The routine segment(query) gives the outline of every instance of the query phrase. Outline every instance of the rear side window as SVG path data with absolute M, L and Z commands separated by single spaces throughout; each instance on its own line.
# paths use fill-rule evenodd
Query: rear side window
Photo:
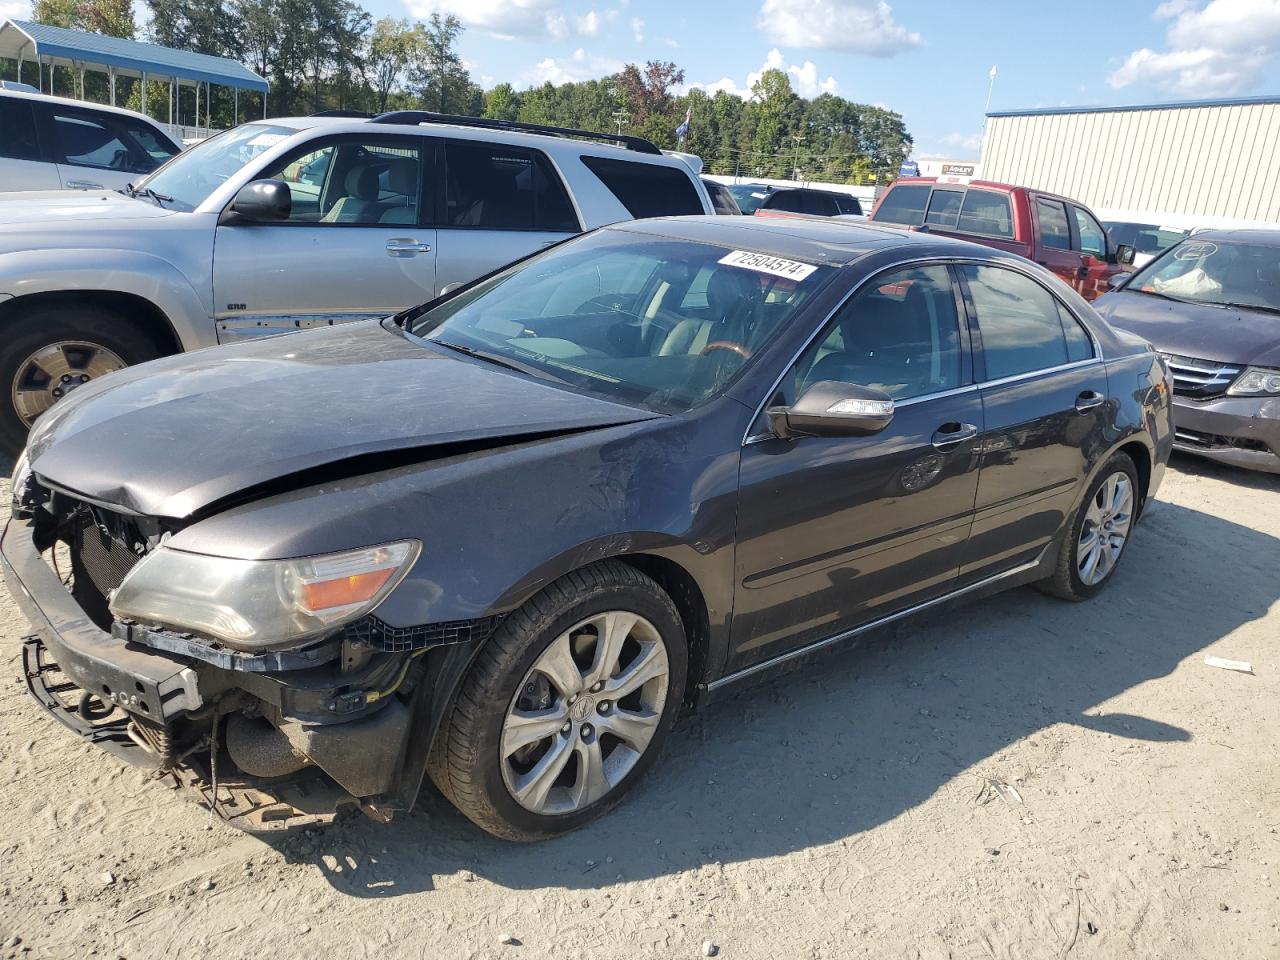
M 1064 207 L 1061 202 L 1037 198 L 1037 209 L 1039 224 L 1039 236 L 1041 244 L 1047 247 L 1071 250 L 1070 232 Z
M 963 191 L 956 191 L 935 189 L 930 199 L 925 219 L 926 223 L 948 228 L 955 228 L 959 218 L 962 202 L 964 195 Z
M 877 221 L 914 226 L 918 226 L 923 223 L 926 206 L 931 188 L 926 184 L 907 184 L 900 186 L 893 186 L 883 198 L 873 217 Z
M 802 192 L 794 190 L 781 190 L 775 192 L 766 199 L 762 205 L 764 209 L 776 210 L 797 213 L 807 213 L 812 211 L 806 209 L 805 197 Z
M 703 180 L 704 185 L 712 202 L 713 208 L 717 215 L 740 215 L 741 211 L 731 192 L 722 184 L 716 181 Z
M 690 178 L 677 169 L 647 163 L 590 156 L 582 156 L 582 162 L 612 193 L 633 218 L 637 219 L 664 216 L 695 215 L 704 213 L 703 206 Z
M 803 201 L 804 213 L 817 216 L 833 216 L 837 213 L 837 209 L 834 197 L 821 193 L 810 192 L 803 194 Z
M 446 167 L 446 225 L 456 227 L 577 232 L 581 227 L 560 178 L 544 155 L 538 151 L 501 144 L 449 139 L 445 145 Z
M 41 160 L 33 113 L 30 104 L 18 99 L 0 98 L 0 157 L 15 159 L 36 161 Z
M 1048 291 L 1033 280 L 1011 270 L 991 266 L 965 265 L 959 267 L 968 283 L 981 334 L 987 380 L 996 380 L 1061 365 L 1069 360 L 1068 341 L 1058 303 Z
M 863 215 L 863 210 L 860 202 L 856 197 L 848 196 L 837 196 L 834 198 L 838 213 L 846 215 Z
M 1068 360 L 1072 362 L 1091 358 L 1093 354 L 1092 338 L 1079 322 L 1060 302 L 1058 308 L 1059 315 L 1067 342 Z
M 1005 194 L 989 190 L 969 189 L 966 194 L 960 212 L 957 228 L 961 231 L 1013 239 L 1014 235 L 1009 197 Z

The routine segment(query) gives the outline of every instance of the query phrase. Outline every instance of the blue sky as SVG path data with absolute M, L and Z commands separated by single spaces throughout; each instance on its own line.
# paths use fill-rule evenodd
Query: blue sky
M 556 82 L 602 76 L 633 60 L 671 59 L 685 69 L 688 83 L 748 92 L 751 76 L 769 64 L 789 71 L 796 91 L 810 97 L 827 88 L 853 100 L 886 106 L 903 114 L 920 156 L 977 157 L 991 66 L 998 66 L 991 108 L 1128 103 L 1279 92 L 1280 0 L 1077 0 L 1073 3 L 931 0 L 618 0 L 364 0 L 374 15 L 425 16 L 434 11 L 457 14 L 467 27 L 460 50 L 474 76 L 487 86 L 504 80 L 522 87 L 549 79 Z

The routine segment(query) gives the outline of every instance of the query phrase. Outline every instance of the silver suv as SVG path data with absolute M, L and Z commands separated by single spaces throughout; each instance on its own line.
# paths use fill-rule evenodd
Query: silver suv
M 391 313 L 421 303 L 574 233 L 631 218 L 714 212 L 706 191 L 687 164 L 638 138 L 399 111 L 369 120 L 327 117 L 274 119 L 229 130 L 181 154 L 122 193 L 0 194 L 0 392 L 0 448 L 19 450 L 32 421 L 71 389 L 120 367 L 178 351 Z

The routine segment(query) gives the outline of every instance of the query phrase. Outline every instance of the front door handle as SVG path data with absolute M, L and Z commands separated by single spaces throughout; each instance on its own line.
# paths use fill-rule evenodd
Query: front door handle
M 1105 397 L 1101 394 L 1095 391 L 1085 391 L 1079 395 L 1076 401 L 1075 406 L 1076 411 L 1081 414 L 1086 413 L 1102 405 L 1105 401 Z
M 68 180 L 65 185 L 67 189 L 93 190 L 104 189 L 103 185 L 98 183 L 80 180 Z
M 416 241 L 412 238 L 394 238 L 387 241 L 385 247 L 387 254 L 392 257 L 412 257 L 420 253 L 429 253 L 432 249 L 431 244 Z
M 942 451 L 950 450 L 963 443 L 976 437 L 979 431 L 976 425 L 968 423 L 951 422 L 943 425 L 935 432 L 932 438 L 932 444 L 935 449 Z

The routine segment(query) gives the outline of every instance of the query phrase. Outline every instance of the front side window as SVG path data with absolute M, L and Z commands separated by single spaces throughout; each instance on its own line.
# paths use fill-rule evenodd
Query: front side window
M 981 189 L 970 189 L 966 192 L 957 225 L 960 231 L 1013 239 L 1014 235 L 1010 200 L 1007 194 Z
M 947 267 L 938 265 L 897 270 L 878 276 L 837 313 L 825 335 L 821 335 L 796 364 L 796 394 L 819 381 L 830 380 L 877 388 L 900 400 L 952 389 L 961 385 L 962 353 L 955 293 Z
M 850 196 L 836 196 L 834 199 L 839 214 L 862 216 L 863 210 L 860 202 L 857 197 Z
M 281 179 L 290 189 L 292 204 L 289 223 L 365 226 L 417 224 L 420 181 L 419 139 L 401 138 L 395 140 L 360 142 L 346 141 L 330 142 L 263 172 L 263 179 Z
M 781 190 L 773 193 L 763 204 L 765 209 L 796 213 L 805 213 L 804 194 L 799 191 L 791 190 Z
M 57 154 L 59 162 L 71 165 L 133 173 L 145 173 L 155 168 L 157 162 L 131 141 L 121 125 L 108 118 L 96 118 L 86 114 L 55 111 L 53 113 L 53 129 L 59 148 Z
M 1000 267 L 963 264 L 960 268 L 967 281 L 981 334 L 987 380 L 996 380 L 1065 364 L 1072 358 L 1057 301 L 1044 287 L 1022 274 Z
M 446 224 L 451 227 L 576 232 L 581 227 L 560 179 L 544 155 L 537 151 L 495 143 L 449 140 L 445 144 L 446 168 Z
M 618 200 L 634 219 L 665 216 L 696 215 L 704 213 L 702 203 L 689 176 L 677 169 L 652 163 L 588 156 L 582 156 L 582 162 Z
M 1202 239 L 1193 236 L 1137 272 L 1124 290 L 1204 303 L 1241 306 L 1268 312 L 1280 312 L 1280 246 Z
M 32 109 L 29 103 L 18 99 L 0 98 L 0 157 L 13 159 L 37 161 L 41 159 Z
M 573 240 L 508 269 L 409 321 L 410 332 L 450 349 L 502 359 L 568 388 L 662 412 L 678 412 L 692 408 L 720 392 L 789 322 L 835 268 L 799 263 L 704 243 L 644 236 L 621 230 L 604 230 Z
M 130 136 L 157 165 L 165 162 L 180 152 L 179 148 L 148 124 L 126 117 L 120 121 Z
M 1107 241 L 1105 232 L 1095 219 L 1088 213 L 1077 206 L 1072 205 L 1070 209 L 1076 225 L 1081 251 L 1100 259 L 1105 259 L 1107 255 Z
M 910 226 L 922 225 L 931 188 L 926 184 L 905 184 L 900 186 L 892 186 L 882 199 L 872 218 L 873 220 Z
M 1070 231 L 1063 204 L 1059 201 L 1038 198 L 1036 203 L 1039 226 L 1040 243 L 1046 247 L 1067 250 L 1071 249 Z
M 246 124 L 214 136 L 179 154 L 144 180 L 135 182 L 135 186 L 148 188 L 167 198 L 165 205 L 173 209 L 191 212 L 207 199 L 211 193 L 264 153 L 297 132 L 292 129 L 264 124 Z

